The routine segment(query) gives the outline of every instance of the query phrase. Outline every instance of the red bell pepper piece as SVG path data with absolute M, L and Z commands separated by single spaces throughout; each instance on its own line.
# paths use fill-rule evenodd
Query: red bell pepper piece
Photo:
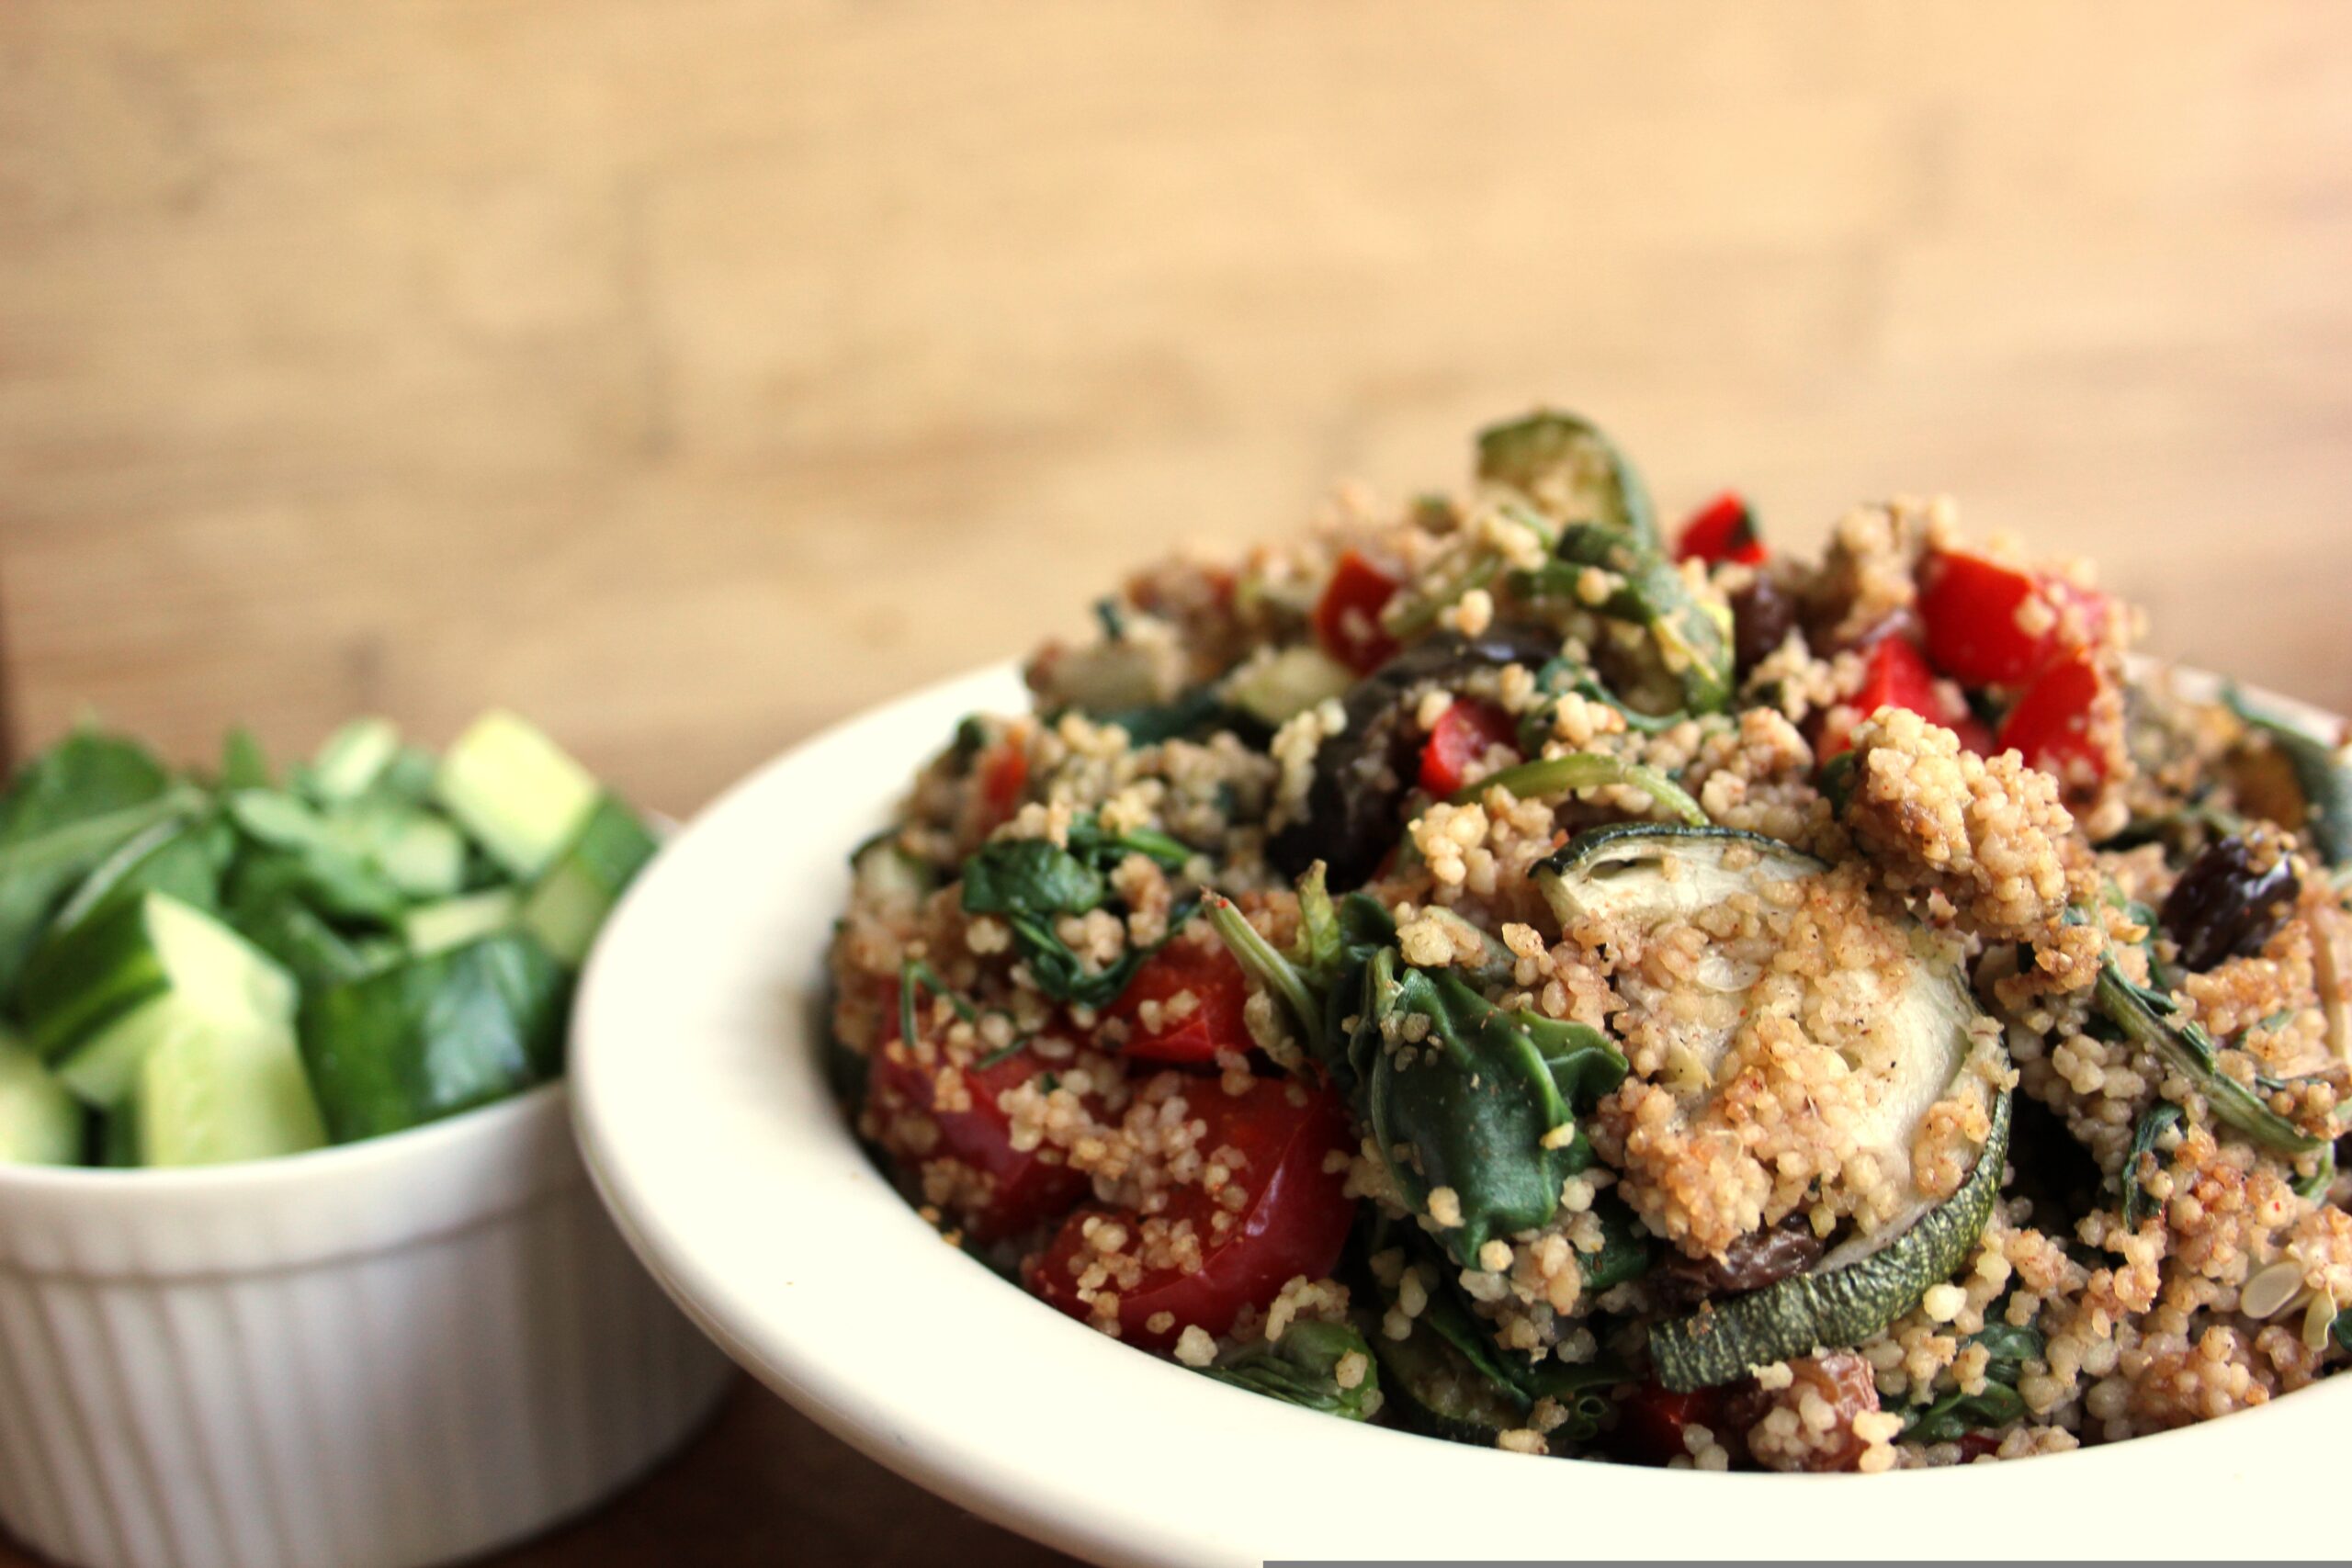
M 1968 713 L 1949 710 L 1938 691 L 1935 673 L 1917 647 L 1904 637 L 1888 636 L 1869 646 L 1864 682 L 1850 705 L 1865 719 L 1885 706 L 1909 710 L 1956 731 L 1964 749 L 1981 754 L 1992 750 L 1992 737 L 1984 725 Z M 1850 728 L 1834 724 L 1825 731 L 1819 755 L 1824 762 L 1851 749 Z
M 1175 1066 L 1208 1066 L 1220 1051 L 1249 1053 L 1255 1045 L 1243 1017 L 1250 988 L 1238 964 L 1221 945 L 1211 948 L 1182 941 L 1161 950 L 1142 966 L 1105 1015 L 1127 1025 L 1123 1044 L 1104 1046 L 1135 1059 Z M 1145 1001 L 1166 1002 L 1189 991 L 1195 1003 L 1180 1017 L 1170 1018 L 1162 1010 L 1158 1029 L 1146 1028 L 1141 1016 Z
M 2092 733 L 2092 716 L 2106 686 L 2105 677 L 2089 653 L 2078 653 L 2047 669 L 2032 682 L 2006 717 L 1999 733 L 1999 746 L 2019 751 L 2028 764 L 2066 779 L 2081 769 L 2102 780 L 2107 776 L 2109 762 L 2105 749 Z
M 1496 746 L 1515 743 L 1518 728 L 1509 714 L 1496 705 L 1481 701 L 1460 699 L 1448 707 L 1436 723 L 1420 756 L 1419 781 L 1422 788 L 1440 800 L 1448 799 L 1464 786 L 1468 767 Z
M 2105 597 L 2064 581 L 1961 551 L 1932 551 L 1920 565 L 1917 608 L 1925 626 L 1927 657 L 1939 671 L 1967 685 L 2019 685 L 2028 682 L 2086 635 L 2097 635 L 2109 611 Z M 2069 637 L 2069 615 L 2079 629 Z
M 1345 1195 L 1345 1163 L 1329 1156 L 1354 1150 L 1356 1138 L 1340 1100 L 1329 1088 L 1306 1092 L 1286 1080 L 1258 1079 L 1245 1096 L 1229 1096 L 1211 1079 L 1187 1097 L 1190 1114 L 1207 1125 L 1196 1146 L 1206 1152 L 1230 1145 L 1244 1156 L 1237 1176 L 1247 1199 L 1237 1211 L 1199 1187 L 1180 1187 L 1171 1193 L 1163 1217 L 1172 1222 L 1189 1221 L 1203 1243 L 1196 1268 L 1151 1264 L 1116 1292 L 1121 1338 L 1147 1348 L 1166 1348 L 1190 1325 L 1222 1335 L 1245 1305 L 1264 1307 L 1291 1278 L 1324 1279 L 1336 1265 L 1353 1224 L 1356 1202 Z M 1070 1214 L 1045 1253 L 1023 1270 L 1030 1289 L 1048 1303 L 1075 1317 L 1089 1318 L 1093 1304 L 1080 1294 L 1091 1247 L 1085 1226 L 1091 1218 L 1121 1224 L 1133 1238 L 1144 1221 L 1131 1212 L 1088 1207 Z
M 1040 1059 L 1025 1048 L 1002 1060 L 978 1059 L 956 1069 L 936 1055 L 928 1063 L 901 1039 L 894 1000 L 887 1031 L 870 1058 L 866 1104 L 882 1129 L 881 1140 L 894 1165 L 917 1182 L 925 1163 L 942 1156 L 954 1158 L 985 1179 L 981 1189 L 947 1205 L 949 1219 L 980 1243 L 1015 1235 L 1066 1213 L 1091 1191 L 1090 1179 L 1039 1147 L 1015 1149 L 1011 1117 L 997 1101 L 1046 1069 Z M 933 1136 L 899 1135 L 899 1130 L 926 1119 L 936 1131 Z M 955 1085 L 954 1110 L 941 1107 L 941 1089 L 945 1082 Z
M 1359 673 L 1368 673 L 1392 657 L 1399 646 L 1380 624 L 1380 614 L 1399 589 L 1401 582 L 1356 550 L 1351 549 L 1341 555 L 1329 581 L 1310 617 L 1318 640 L 1327 652 Z
M 1685 525 L 1677 547 L 1677 559 L 1699 559 L 1710 564 L 1733 563 L 1754 566 L 1763 564 L 1769 556 L 1747 503 L 1736 492 L 1726 491 L 1706 505 Z

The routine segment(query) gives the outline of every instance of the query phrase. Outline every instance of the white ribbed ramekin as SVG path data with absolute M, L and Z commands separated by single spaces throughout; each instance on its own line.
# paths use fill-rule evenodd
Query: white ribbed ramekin
M 528 1535 L 606 1496 L 673 1449 L 712 1407 L 729 1381 L 729 1363 L 667 1301 L 631 1257 L 591 1190 L 570 1133 L 566 1090 L 560 1085 L 406 1134 L 274 1161 L 182 1171 L 112 1171 L 0 1167 L 0 1523 L 43 1555 L 87 1568 L 403 1568 L 462 1557 Z

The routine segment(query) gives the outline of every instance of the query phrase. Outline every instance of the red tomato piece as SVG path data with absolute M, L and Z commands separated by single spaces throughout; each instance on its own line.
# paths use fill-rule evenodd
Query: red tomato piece
M 1690 1454 L 1683 1434 L 1690 1426 L 1704 1427 L 1720 1441 L 1725 1440 L 1724 1390 L 1710 1387 L 1685 1393 L 1670 1392 L 1656 1382 L 1642 1384 L 1618 1402 L 1619 1419 L 1613 1448 L 1620 1458 L 1663 1468 L 1673 1459 Z
M 2030 681 L 2070 647 L 2069 620 L 2075 622 L 2075 640 L 2100 630 L 2109 612 L 2105 597 L 2062 581 L 1961 551 L 1933 551 L 1920 568 L 1918 608 L 1925 626 L 1927 653 L 1935 669 L 1966 685 L 2019 685 Z
M 1746 502 L 1735 492 L 1726 491 L 1706 505 L 1685 525 L 1677 547 L 1677 559 L 1699 559 L 1711 564 L 1733 563 L 1751 566 L 1763 564 L 1769 556 Z
M 1962 1463 L 1966 1464 L 1997 1451 L 2002 1442 L 2002 1437 L 1995 1433 L 1984 1431 L 1971 1431 L 1962 1436 L 1957 1442 Z
M 1864 683 L 1850 704 L 1864 718 L 1887 706 L 1906 709 L 1954 730 L 1965 749 L 1981 754 L 1991 750 L 1992 738 L 1984 726 L 1971 715 L 1949 710 L 1937 689 L 1935 673 L 1917 647 L 1903 637 L 1887 636 L 1868 649 Z M 1819 757 L 1824 762 L 1851 749 L 1851 730 L 1839 725 L 1825 732 Z
M 1455 700 L 1440 717 L 1422 750 L 1419 777 L 1420 787 L 1443 801 L 1464 787 L 1468 766 L 1496 746 L 1515 744 L 1518 726 L 1509 714 L 1492 704 L 1475 700 Z
M 1043 1149 L 1015 1150 L 1012 1141 L 1011 1118 L 998 1104 L 999 1096 L 1025 1083 L 1042 1070 L 1038 1059 L 1025 1049 L 988 1066 L 985 1059 L 961 1069 L 957 1109 L 939 1110 L 939 1081 L 945 1072 L 944 1063 L 925 1064 L 899 1037 L 893 997 L 891 1021 L 870 1062 L 866 1103 L 882 1127 L 882 1141 L 903 1173 L 917 1178 L 922 1166 L 942 1156 L 956 1158 L 985 1179 L 985 1195 L 951 1208 L 949 1217 L 977 1241 L 988 1242 L 1016 1235 L 1068 1213 L 1091 1191 L 1089 1179 L 1062 1163 L 1047 1161 Z M 937 1137 L 925 1147 L 901 1146 L 891 1135 L 892 1124 L 920 1113 L 937 1127 Z
M 1312 615 L 1313 627 L 1324 649 L 1359 673 L 1366 673 L 1386 661 L 1397 650 L 1397 642 L 1380 626 L 1380 614 L 1399 589 L 1400 582 L 1357 550 L 1343 553 Z
M 1116 1292 L 1121 1338 L 1147 1348 L 1166 1348 L 1191 1325 L 1222 1335 L 1244 1306 L 1265 1306 L 1292 1277 L 1325 1278 L 1335 1266 L 1351 1228 L 1355 1204 L 1344 1195 L 1345 1172 L 1325 1169 L 1328 1156 L 1354 1149 L 1354 1134 L 1340 1102 L 1329 1089 L 1307 1091 L 1287 1080 L 1260 1079 L 1239 1098 L 1205 1080 L 1187 1094 L 1189 1112 L 1207 1127 L 1197 1147 L 1209 1152 L 1229 1145 L 1246 1156 L 1235 1178 L 1249 1197 L 1237 1211 L 1196 1186 L 1180 1189 L 1160 1218 L 1189 1222 L 1204 1242 L 1197 1269 L 1144 1264 L 1131 1283 L 1102 1286 Z M 1073 1317 L 1091 1318 L 1092 1292 L 1080 1280 L 1096 1254 L 1085 1230 L 1091 1219 L 1119 1225 L 1133 1247 L 1146 1223 L 1134 1213 L 1090 1207 L 1071 1215 L 1028 1273 L 1035 1293 Z
M 1242 1017 L 1250 989 L 1238 964 L 1221 944 L 1212 948 L 1181 941 L 1163 949 L 1143 965 L 1106 1014 L 1128 1026 L 1124 1044 L 1113 1048 L 1132 1059 L 1177 1066 L 1210 1066 L 1220 1050 L 1248 1052 L 1255 1045 Z M 1195 1005 L 1173 1020 L 1161 1013 L 1159 1029 L 1147 1029 L 1140 1017 L 1145 1002 L 1165 1003 L 1187 992 L 1195 998 Z
M 2105 689 L 2105 679 L 2091 655 L 2079 653 L 2044 671 L 2023 693 L 2002 724 L 1998 745 L 2019 751 L 2028 764 L 2066 779 L 2077 772 L 2077 765 L 2103 780 L 2109 765 L 2105 749 L 2092 733 L 2092 714 Z
M 1023 740 L 1018 734 L 1005 738 L 984 754 L 978 768 L 980 795 L 989 831 L 1011 818 L 1016 813 L 1028 781 L 1029 762 Z

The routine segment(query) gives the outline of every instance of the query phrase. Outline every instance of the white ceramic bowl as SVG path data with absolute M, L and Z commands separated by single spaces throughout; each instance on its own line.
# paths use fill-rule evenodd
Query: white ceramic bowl
M 0 1168 L 0 1522 L 46 1557 L 96 1568 L 403 1568 L 477 1554 L 592 1506 L 669 1452 L 716 1404 L 730 1369 L 645 1277 L 594 1198 L 570 1133 L 567 1089 L 560 1085 L 395 1136 L 275 1160 L 177 1172 Z
M 817 738 L 752 775 L 697 818 L 631 892 L 591 962 L 575 1028 L 576 1111 L 592 1170 L 628 1236 L 689 1312 L 745 1366 L 829 1428 L 888 1465 L 990 1519 L 1101 1563 L 1234 1566 L 1272 1558 L 2221 1558 L 2336 1554 L 2340 1533 L 2331 1519 L 2342 1435 L 2352 1423 L 2352 1377 L 2186 1431 L 2037 1461 L 1872 1477 L 1696 1473 L 1527 1458 L 1345 1423 L 1227 1388 L 1108 1339 L 1035 1301 L 939 1239 L 869 1166 L 827 1093 L 820 1065 L 821 953 L 847 891 L 846 852 L 884 820 L 919 761 L 945 742 L 963 713 L 1022 705 L 1019 682 L 1002 668 L 926 690 Z

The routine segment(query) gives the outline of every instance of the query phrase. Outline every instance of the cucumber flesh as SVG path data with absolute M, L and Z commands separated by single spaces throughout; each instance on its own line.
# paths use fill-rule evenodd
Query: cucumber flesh
M 184 1014 L 144 1053 L 132 1089 L 131 1133 L 141 1165 L 151 1167 L 195 1166 L 271 1157 L 319 1147 L 325 1142 L 323 1123 L 308 1083 L 289 1018 L 266 1028 L 242 1028 Z
M 560 1075 L 569 976 L 528 936 L 509 931 L 406 962 L 362 978 L 318 990 L 307 998 L 300 1013 L 300 1045 L 329 1133 L 338 1143 L 398 1132 L 507 1097 Z
M 601 793 L 594 778 L 537 729 L 510 713 L 492 711 L 482 716 L 450 747 L 439 764 L 434 788 L 443 807 L 499 862 L 521 880 L 535 880 L 573 840 L 596 805 Z
M 74 1165 L 81 1159 L 84 1148 L 85 1112 L 80 1102 L 29 1051 L 11 1039 L 0 1036 L 0 1163 Z
M 400 751 L 401 733 L 390 721 L 377 716 L 350 721 L 329 737 L 312 761 L 308 779 L 311 790 L 321 801 L 334 802 L 353 800 L 371 789 Z
M 50 951 L 28 975 L 21 995 L 32 1044 L 67 1084 L 90 1103 L 107 1108 L 121 1100 L 147 1052 L 192 1021 L 243 1034 L 284 1029 L 296 1006 L 296 984 L 277 963 L 213 916 L 165 893 L 148 893 L 92 919 Z
M 555 958 L 575 967 L 584 959 L 599 930 L 628 884 L 659 849 L 655 838 L 629 808 L 610 795 L 601 796 L 571 843 L 553 863 L 523 904 L 521 922 Z
M 413 954 L 424 955 L 460 946 L 514 926 L 520 909 L 520 902 L 513 888 L 499 887 L 416 907 L 402 918 L 402 933 L 408 948 Z

